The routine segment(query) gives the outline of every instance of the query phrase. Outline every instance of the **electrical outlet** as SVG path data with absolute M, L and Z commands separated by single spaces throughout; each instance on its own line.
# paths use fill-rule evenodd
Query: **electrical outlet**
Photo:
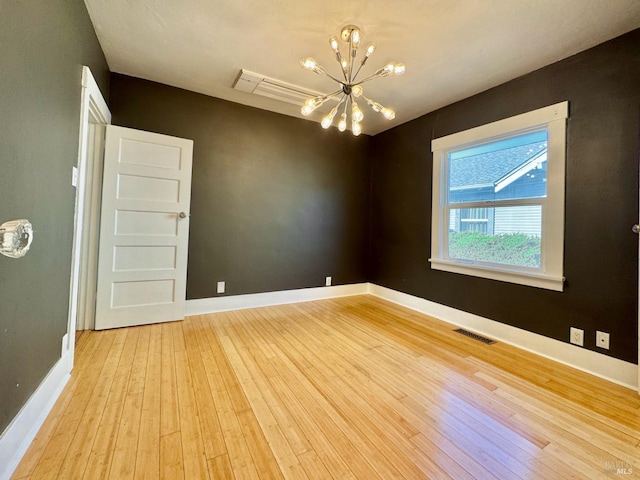
M 584 346 L 584 331 L 581 329 L 576 328 L 571 326 L 570 331 L 570 343 L 580 346 Z
M 225 293 L 225 283 L 224 281 L 220 281 L 218 282 L 217 283 L 217 293 L 220 294 Z
M 605 349 L 609 350 L 609 341 L 610 337 L 609 333 L 604 332 L 600 331 L 596 331 L 596 346 Z
M 325 282 L 325 286 L 331 286 L 332 284 L 332 278 L 331 276 L 327 276 Z

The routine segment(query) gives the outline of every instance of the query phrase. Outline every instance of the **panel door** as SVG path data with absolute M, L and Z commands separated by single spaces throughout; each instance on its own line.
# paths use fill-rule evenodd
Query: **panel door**
M 99 251 L 95 326 L 96 330 L 179 320 L 184 318 L 189 225 L 189 214 L 193 141 L 154 133 L 107 125 L 105 144 L 104 169 Z

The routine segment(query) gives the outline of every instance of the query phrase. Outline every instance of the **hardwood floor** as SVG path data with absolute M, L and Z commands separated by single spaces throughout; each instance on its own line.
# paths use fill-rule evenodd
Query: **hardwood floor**
M 98 332 L 81 332 L 77 339 L 76 367 L 68 384 L 12 479 L 246 479 L 488 479 L 557 479 L 640 478 L 640 398 L 637 393 L 501 343 L 486 345 L 453 332 L 452 326 L 368 295 L 191 317 L 182 322 Z

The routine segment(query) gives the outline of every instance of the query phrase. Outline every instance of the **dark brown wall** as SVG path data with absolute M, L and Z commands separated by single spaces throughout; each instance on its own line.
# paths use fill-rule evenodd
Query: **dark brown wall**
M 20 218 L 31 219 L 35 233 L 31 251 L 20 260 L 0 256 L 0 433 L 4 430 L 61 355 L 62 340 L 67 328 L 75 190 L 71 184 L 72 167 L 77 161 L 80 117 L 81 71 L 82 64 L 89 65 L 104 95 L 108 94 L 108 68 L 82 0 L 1 0 L 0 5 L 0 222 Z
M 640 122 L 640 29 L 624 36 L 388 131 L 373 138 L 373 178 L 371 256 L 371 282 L 567 342 L 570 325 L 585 329 L 585 348 L 604 352 L 595 348 L 595 330 L 602 330 L 611 333 L 610 355 L 637 364 L 638 237 L 631 232 L 631 226 L 638 221 L 638 173 Z M 432 270 L 426 260 L 430 257 L 432 158 L 429 145 L 432 139 L 565 100 L 570 102 L 567 143 L 565 248 L 565 291 L 561 293 Z
M 225 281 L 228 295 L 322 286 L 326 276 L 332 276 L 334 284 L 345 284 L 365 281 L 369 203 L 369 167 L 365 152 L 369 138 L 323 130 L 315 123 L 256 109 L 171 87 L 114 73 L 111 79 L 111 108 L 114 124 L 193 139 L 194 149 L 187 297 L 193 299 L 216 296 L 216 281 Z

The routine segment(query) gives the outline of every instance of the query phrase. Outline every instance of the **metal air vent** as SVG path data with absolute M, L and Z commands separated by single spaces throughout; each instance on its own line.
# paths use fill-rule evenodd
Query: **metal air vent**
M 496 341 L 461 328 L 454 330 L 457 333 L 459 333 L 473 339 L 489 345 L 496 343 Z

